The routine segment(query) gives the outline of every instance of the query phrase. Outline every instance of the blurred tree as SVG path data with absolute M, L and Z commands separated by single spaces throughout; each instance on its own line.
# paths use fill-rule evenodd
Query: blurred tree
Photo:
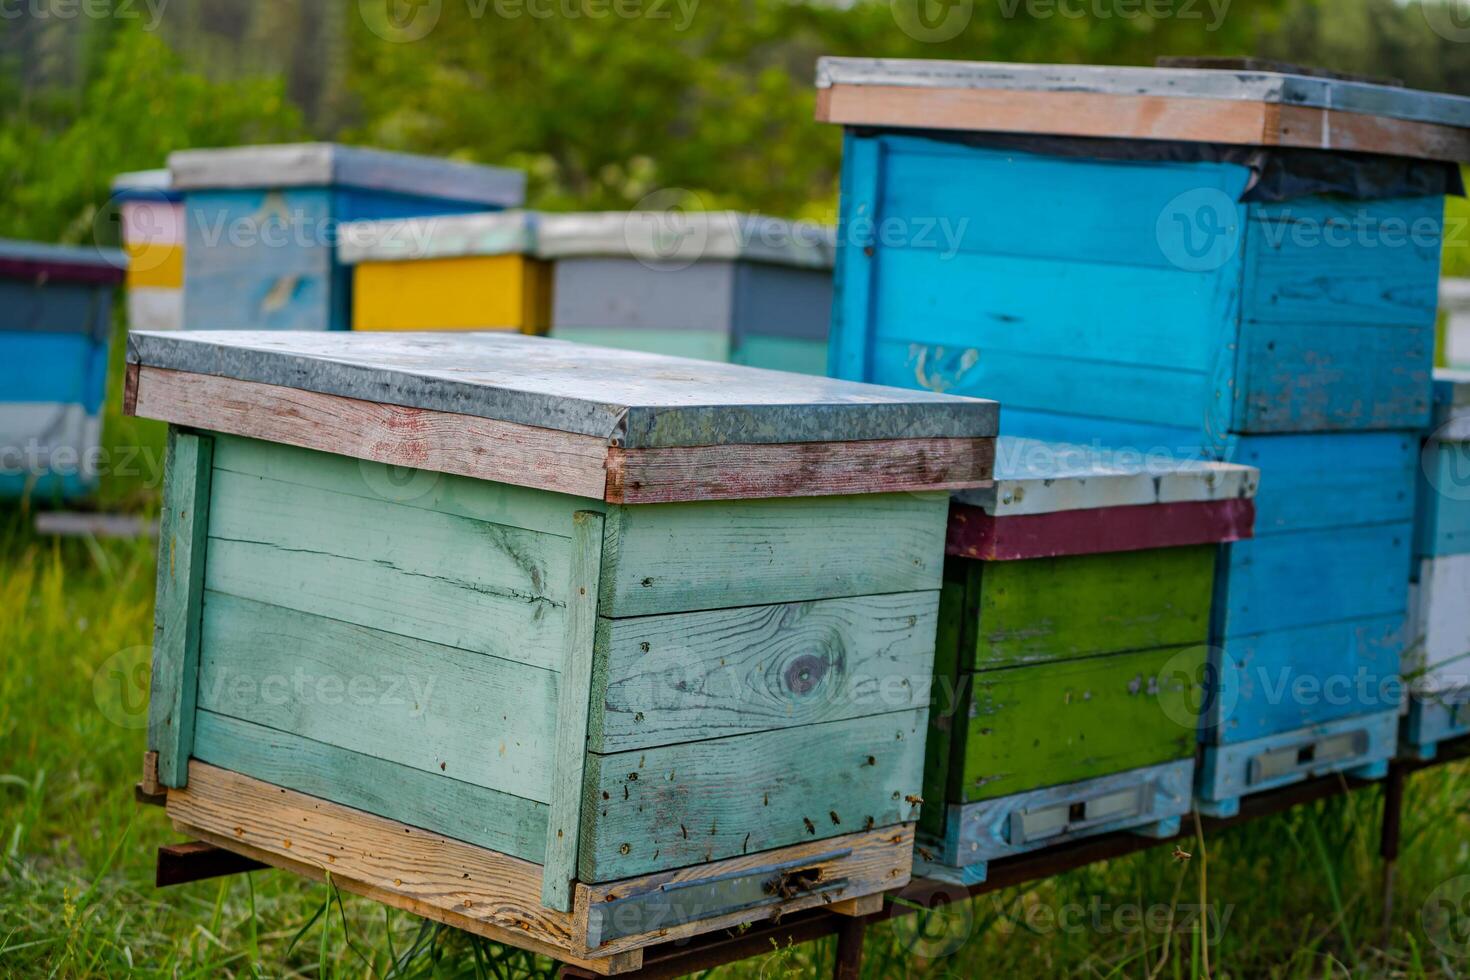
M 110 46 L 91 79 L 75 89 L 57 88 L 45 97 L 4 103 L 0 117 L 0 236 L 83 243 L 100 237 L 114 244 L 116 231 L 108 221 L 96 221 L 99 207 L 108 199 L 110 180 L 120 172 L 162 166 L 169 151 L 195 145 L 218 145 L 297 138 L 304 132 L 299 111 L 286 101 L 280 80 L 254 79 L 215 83 L 187 69 L 159 36 L 129 26 L 111 32 Z
M 384 0 L 385 16 L 355 18 L 351 27 L 352 84 L 363 118 L 350 134 L 364 142 L 526 167 L 532 175 L 531 199 L 542 207 L 628 208 L 653 190 L 679 189 L 704 204 L 798 215 L 831 216 L 840 152 L 840 132 L 813 123 L 815 60 L 823 54 L 1147 64 L 1158 54 L 1247 53 L 1275 27 L 1285 0 L 1221 3 L 1218 17 L 1206 0 L 991 0 L 958 4 L 965 25 L 954 37 L 937 43 L 918 39 L 912 12 L 916 3 L 932 5 L 935 17 L 956 6 L 931 0 L 857 0 L 848 4 L 770 0 L 725 0 L 719 3 L 672 0 Z M 1147 17 L 1149 8 L 1174 16 Z

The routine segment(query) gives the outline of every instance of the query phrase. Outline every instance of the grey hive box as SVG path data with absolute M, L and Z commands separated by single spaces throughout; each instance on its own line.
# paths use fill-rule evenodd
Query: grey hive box
M 834 228 L 730 212 L 608 212 L 576 214 L 543 214 L 538 225 L 538 255 L 555 264 L 550 333 L 563 339 L 825 375 L 828 324 L 831 312 Z
M 610 973 L 636 967 L 642 946 L 818 905 L 861 911 L 910 874 L 950 490 L 989 482 L 998 414 L 994 403 L 499 333 L 135 333 L 130 340 L 127 411 L 171 423 L 149 734 L 150 756 L 174 823 L 200 838 L 286 868 L 328 867 L 339 885 L 493 938 Z M 317 680 L 303 696 L 268 687 L 300 666 Z

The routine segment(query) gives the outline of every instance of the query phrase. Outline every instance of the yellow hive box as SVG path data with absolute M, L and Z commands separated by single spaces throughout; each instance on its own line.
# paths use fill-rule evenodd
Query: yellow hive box
M 550 326 L 551 265 L 534 257 L 534 217 L 526 212 L 514 211 L 455 216 L 355 223 L 343 226 L 339 252 L 342 263 L 353 268 L 352 329 L 364 331 L 449 330 L 506 330 L 543 335 Z

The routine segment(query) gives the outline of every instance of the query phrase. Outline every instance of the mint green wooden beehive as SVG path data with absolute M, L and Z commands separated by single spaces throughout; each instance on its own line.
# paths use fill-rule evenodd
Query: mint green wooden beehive
M 606 956 L 661 936 L 793 907 L 780 882 L 802 868 L 800 901 L 843 901 L 903 884 L 918 803 L 949 490 L 989 480 L 997 418 L 993 403 L 499 334 L 295 334 L 135 334 L 130 342 L 128 410 L 172 423 L 149 740 L 175 823 L 201 836 L 286 867 L 321 866 L 345 887 L 562 958 Z M 398 860 L 362 843 L 391 825 L 411 841 L 430 833 L 434 857 Z M 480 892 L 480 861 L 518 886 Z M 685 888 L 674 912 L 666 908 L 670 874 Z

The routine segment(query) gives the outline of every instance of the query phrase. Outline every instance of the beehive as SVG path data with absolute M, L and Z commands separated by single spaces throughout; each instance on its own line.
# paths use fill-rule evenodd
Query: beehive
M 1454 161 L 1470 155 L 1470 100 L 1290 71 L 1120 68 L 824 59 L 819 67 L 818 118 L 846 125 L 841 218 L 847 227 L 837 260 L 831 363 L 837 377 L 996 397 L 1006 405 L 1006 433 L 1239 462 L 1262 470 L 1256 538 L 1230 546 L 1218 578 L 1212 641 L 1225 696 L 1237 699 L 1230 721 L 1210 727 L 1201 792 L 1211 812 L 1227 813 L 1241 794 L 1338 768 L 1373 774 L 1395 750 L 1391 716 L 1408 604 L 1400 573 L 1409 560 L 1414 445 L 1428 417 L 1443 196 L 1462 191 Z M 938 223 L 944 247 L 915 242 L 916 231 Z
M 826 374 L 826 341 L 831 309 L 834 230 L 814 224 L 726 212 L 612 212 L 584 214 L 544 214 L 539 223 L 539 255 L 554 263 L 552 336 L 568 340 L 820 375 Z
M 105 392 L 113 291 L 122 279 L 127 260 L 121 251 L 0 240 L 0 497 L 31 495 L 40 498 L 71 498 L 87 493 L 96 484 L 102 408 Z
M 1093 447 L 1005 437 L 999 441 L 994 487 L 958 493 L 951 507 L 919 849 L 925 874 L 971 883 L 983 880 L 988 861 L 1115 830 L 1172 831 L 1191 803 L 1216 561 L 1222 543 L 1250 537 L 1258 473 L 1250 467 L 1134 456 Z
M 343 226 L 341 262 L 353 267 L 353 330 L 471 330 L 506 329 L 529 334 L 545 334 L 550 322 L 551 266 L 536 256 L 536 215 L 522 210 L 398 221 L 366 222 Z
M 173 189 L 166 169 L 121 174 L 114 179 L 112 200 L 116 203 L 122 224 L 122 239 L 128 260 L 126 285 L 129 329 L 158 330 L 178 329 L 182 323 L 185 224 L 182 195 Z
M 835 376 L 998 397 L 1008 413 L 1047 412 L 1178 428 L 1218 450 L 1232 433 L 1418 429 L 1427 422 L 1444 194 L 1461 191 L 1453 161 L 1470 158 L 1470 99 L 1341 80 L 1270 72 L 1064 66 L 827 58 L 818 65 L 818 118 L 845 125 L 842 219 L 853 232 L 838 256 L 842 296 L 834 311 L 833 372 Z
M 350 274 L 338 257 L 340 224 L 362 220 L 397 219 L 515 207 L 523 202 L 525 175 L 517 171 L 332 144 L 293 144 L 182 151 L 169 155 L 172 185 L 184 194 L 186 222 L 184 317 L 189 329 L 260 329 L 305 330 L 346 329 L 350 324 Z
M 916 818 L 949 489 L 984 483 L 992 471 L 995 404 L 572 344 L 508 333 L 179 333 L 131 337 L 129 411 L 172 423 L 149 738 L 174 822 L 190 833 L 287 868 L 328 870 L 340 885 L 498 939 L 608 971 L 627 969 L 641 946 L 817 904 L 854 902 L 907 880 Z
M 1405 743 L 1418 753 L 1432 758 L 1437 742 L 1470 732 L 1470 581 L 1470 372 L 1436 372 L 1434 420 L 1421 450 L 1416 518 L 1415 555 L 1411 591 L 1410 642 L 1403 670 L 1409 682 L 1408 716 Z

